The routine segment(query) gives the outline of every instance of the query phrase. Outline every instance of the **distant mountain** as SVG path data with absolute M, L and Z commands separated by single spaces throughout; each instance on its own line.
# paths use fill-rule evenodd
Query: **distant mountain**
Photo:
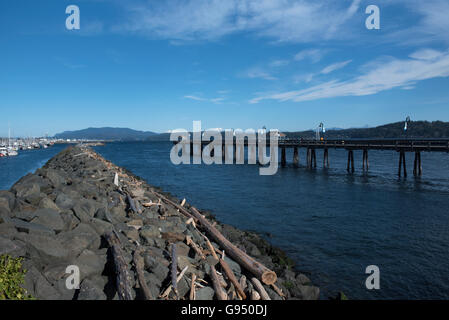
M 330 139 L 359 139 L 382 138 L 449 138 L 449 122 L 435 121 L 431 122 L 427 121 L 413 121 L 408 124 L 408 128 L 406 132 L 404 132 L 404 121 L 373 127 L 361 128 L 339 129 L 327 129 L 325 133 L 325 138 Z M 284 132 L 288 138 L 305 138 L 303 139 L 315 138 L 315 131 L 311 130 L 296 132 Z
M 120 128 L 104 127 L 102 128 L 89 128 L 81 130 L 73 131 L 66 131 L 55 135 L 55 138 L 66 139 L 86 139 L 93 140 L 98 139 L 98 140 L 121 141 L 141 141 L 146 140 L 150 137 L 158 134 L 153 132 L 147 131 L 140 131 L 127 128 Z

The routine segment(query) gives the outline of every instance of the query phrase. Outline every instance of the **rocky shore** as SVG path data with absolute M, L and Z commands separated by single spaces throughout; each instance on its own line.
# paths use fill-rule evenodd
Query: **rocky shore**
M 213 216 L 204 211 L 198 211 L 184 200 L 177 199 L 149 185 L 138 177 L 106 160 L 86 146 L 71 146 L 53 158 L 42 168 L 21 178 L 9 191 L 0 191 L 0 254 L 23 258 L 23 266 L 26 270 L 24 287 L 30 295 L 38 299 L 94 300 L 123 299 L 237 300 L 242 299 L 318 299 L 319 291 L 304 274 L 295 273 L 291 262 L 281 250 L 273 247 L 256 234 L 239 230 L 231 226 L 219 223 Z M 68 289 L 66 284 L 68 265 L 76 265 L 80 271 L 80 289 Z M 273 284 L 254 272 L 255 266 L 274 273 Z M 232 243 L 231 247 L 219 241 L 221 236 Z M 211 228 L 217 232 L 211 234 Z

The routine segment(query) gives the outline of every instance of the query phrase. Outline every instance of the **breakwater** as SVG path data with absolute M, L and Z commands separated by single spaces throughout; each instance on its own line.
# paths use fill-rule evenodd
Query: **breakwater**
M 89 148 L 83 147 L 70 147 L 53 158 L 42 168 L 23 177 L 8 191 L 0 191 L 0 254 L 24 257 L 23 266 L 27 270 L 24 286 L 31 295 L 39 299 L 193 299 L 198 300 L 221 299 L 316 299 L 319 295 L 319 289 L 311 284 L 305 275 L 295 273 L 289 260 L 282 251 L 271 246 L 257 235 L 220 223 L 207 213 L 198 211 L 186 201 L 174 198 L 149 185 L 139 178 L 107 161 Z M 68 274 L 65 269 L 70 265 L 78 266 L 80 273 L 80 289 L 68 289 L 66 285 Z

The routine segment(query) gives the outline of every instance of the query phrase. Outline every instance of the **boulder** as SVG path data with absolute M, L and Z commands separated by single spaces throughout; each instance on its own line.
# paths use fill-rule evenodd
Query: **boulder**
M 196 300 L 212 300 L 214 296 L 215 292 L 213 291 L 215 290 L 210 287 L 202 287 L 204 288 L 200 288 L 197 292 L 196 290 Z
M 55 287 L 51 285 L 39 271 L 33 266 L 29 267 L 31 268 L 27 268 L 27 272 L 25 275 L 24 287 L 27 291 L 29 295 L 30 294 L 35 298 L 42 300 L 57 300 L 61 299 L 61 294 L 57 291 Z
M 9 239 L 12 239 L 18 231 L 17 230 L 12 223 L 8 222 L 2 222 L 4 223 L 0 223 L 0 236 L 2 236 Z M 1 221 L 1 217 L 0 219 Z
M 64 209 L 71 209 L 74 207 L 75 203 L 75 202 L 72 198 L 67 195 L 63 193 L 59 193 L 56 198 L 55 203 L 59 208 Z
M 91 220 L 90 218 L 90 224 L 95 231 L 100 235 L 104 235 L 111 232 L 113 229 L 113 225 L 110 223 L 96 218 L 92 218 Z
M 81 280 L 94 275 L 100 276 L 104 269 L 106 264 L 106 255 L 101 255 L 97 254 L 91 250 L 86 249 L 74 260 L 73 264 L 79 267 Z
M 291 295 L 300 299 L 305 300 L 317 300 L 319 297 L 320 291 L 318 287 L 312 286 L 297 285 L 290 289 L 290 291 Z
M 111 223 L 113 222 L 110 214 L 108 209 L 102 207 L 98 209 L 94 216 L 95 218 L 103 220 L 108 222 Z
M 59 241 L 50 235 L 44 234 L 33 234 L 19 233 L 14 237 L 26 243 L 27 247 L 32 248 L 37 251 L 38 255 L 44 262 L 48 262 L 53 263 L 53 262 L 68 258 L 70 251 Z
M 4 190 L 0 190 L 0 207 L 4 206 L 8 211 L 11 211 L 14 207 L 15 200 L 15 196 L 14 193 Z
M 36 217 L 30 222 L 34 223 L 45 226 L 45 227 L 49 228 L 58 232 L 64 229 L 65 225 L 65 224 L 58 211 L 57 211 L 53 209 L 40 209 L 35 211 L 35 215 Z
M 4 234 L 0 234 L 0 256 L 6 254 L 12 254 L 15 256 L 13 253 L 17 252 L 24 247 L 17 242 L 3 237 L 1 237 L 5 235 Z
M 144 238 L 160 238 L 161 234 L 159 229 L 157 226 L 151 225 L 146 225 L 141 229 L 140 230 L 140 236 Z
M 93 281 L 90 279 L 84 279 L 80 285 L 80 290 L 77 299 L 80 300 L 106 300 L 106 296 L 104 292 L 102 287 L 99 286 L 97 282 Z
M 84 223 L 80 223 L 77 227 L 70 231 L 58 234 L 57 238 L 60 243 L 66 247 L 69 251 L 71 256 L 78 256 L 83 250 L 88 248 L 94 250 L 98 249 L 101 244 L 101 238 L 92 227 Z
M 64 230 L 67 231 L 73 230 L 75 228 L 79 225 L 80 221 L 74 214 L 73 211 L 69 210 L 64 210 L 66 211 L 61 212 L 60 215 L 64 223 Z
M 59 212 L 60 211 L 61 211 L 59 207 L 54 203 L 54 201 L 47 197 L 41 199 L 38 205 L 38 208 L 47 209 L 52 209 Z
M 188 256 L 190 251 L 190 247 L 183 242 L 176 242 L 176 253 L 180 256 Z
M 66 184 L 66 180 L 62 171 L 56 170 L 49 168 L 48 168 L 45 173 L 45 176 L 49 179 L 51 183 L 54 187 L 58 187 L 61 185 Z
M 12 218 L 10 221 L 15 227 L 19 232 L 32 233 L 39 234 L 54 235 L 55 232 L 52 229 L 42 225 L 34 223 L 27 222 L 16 218 Z
M 14 212 L 12 215 L 16 218 L 29 222 L 30 221 L 36 217 L 36 213 L 35 215 L 36 210 L 26 210 L 22 211 Z
M 298 274 L 296 277 L 296 283 L 300 284 L 301 285 L 307 285 L 311 284 L 311 280 L 306 276 L 303 274 Z
M 86 199 L 84 199 L 75 204 L 75 205 L 73 209 L 74 212 L 77 217 L 80 221 L 85 223 L 89 222 L 91 218 L 93 218 L 97 209 L 95 206 L 94 202 Z
M 169 267 L 160 262 L 160 259 L 157 259 L 149 255 L 145 255 L 144 257 L 145 269 L 151 272 L 159 279 L 161 283 L 165 280 L 169 273 Z

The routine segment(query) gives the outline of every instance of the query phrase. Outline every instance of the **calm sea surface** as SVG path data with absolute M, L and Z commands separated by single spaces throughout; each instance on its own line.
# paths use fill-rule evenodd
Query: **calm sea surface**
M 407 154 L 408 175 L 407 179 L 397 177 L 398 153 L 390 151 L 369 151 L 370 169 L 368 174 L 361 173 L 362 153 L 355 152 L 356 173 L 347 175 L 346 166 L 347 154 L 342 150 L 329 150 L 330 169 L 322 170 L 322 151 L 317 152 L 318 168 L 310 171 L 305 168 L 305 150 L 300 151 L 301 168 L 280 168 L 277 174 L 272 176 L 260 176 L 257 165 L 172 165 L 168 155 L 173 144 L 164 142 L 144 143 L 111 143 L 95 149 L 106 158 L 142 177 L 149 183 L 187 200 L 198 207 L 211 210 L 219 220 L 242 229 L 257 231 L 273 244 L 285 250 L 295 261 L 299 270 L 309 275 L 313 282 L 321 288 L 323 299 L 342 291 L 351 299 L 449 299 L 449 163 L 449 155 L 445 153 L 422 153 L 423 177 L 418 179 L 412 176 L 413 154 Z M 7 189 L 23 175 L 41 166 L 64 146 L 56 146 L 45 150 L 22 151 L 17 158 L 8 159 L 0 158 L 0 189 Z M 377 265 L 380 269 L 380 290 L 366 290 L 365 285 L 365 268 L 369 265 Z M 287 159 L 291 164 L 292 154 L 287 151 Z

